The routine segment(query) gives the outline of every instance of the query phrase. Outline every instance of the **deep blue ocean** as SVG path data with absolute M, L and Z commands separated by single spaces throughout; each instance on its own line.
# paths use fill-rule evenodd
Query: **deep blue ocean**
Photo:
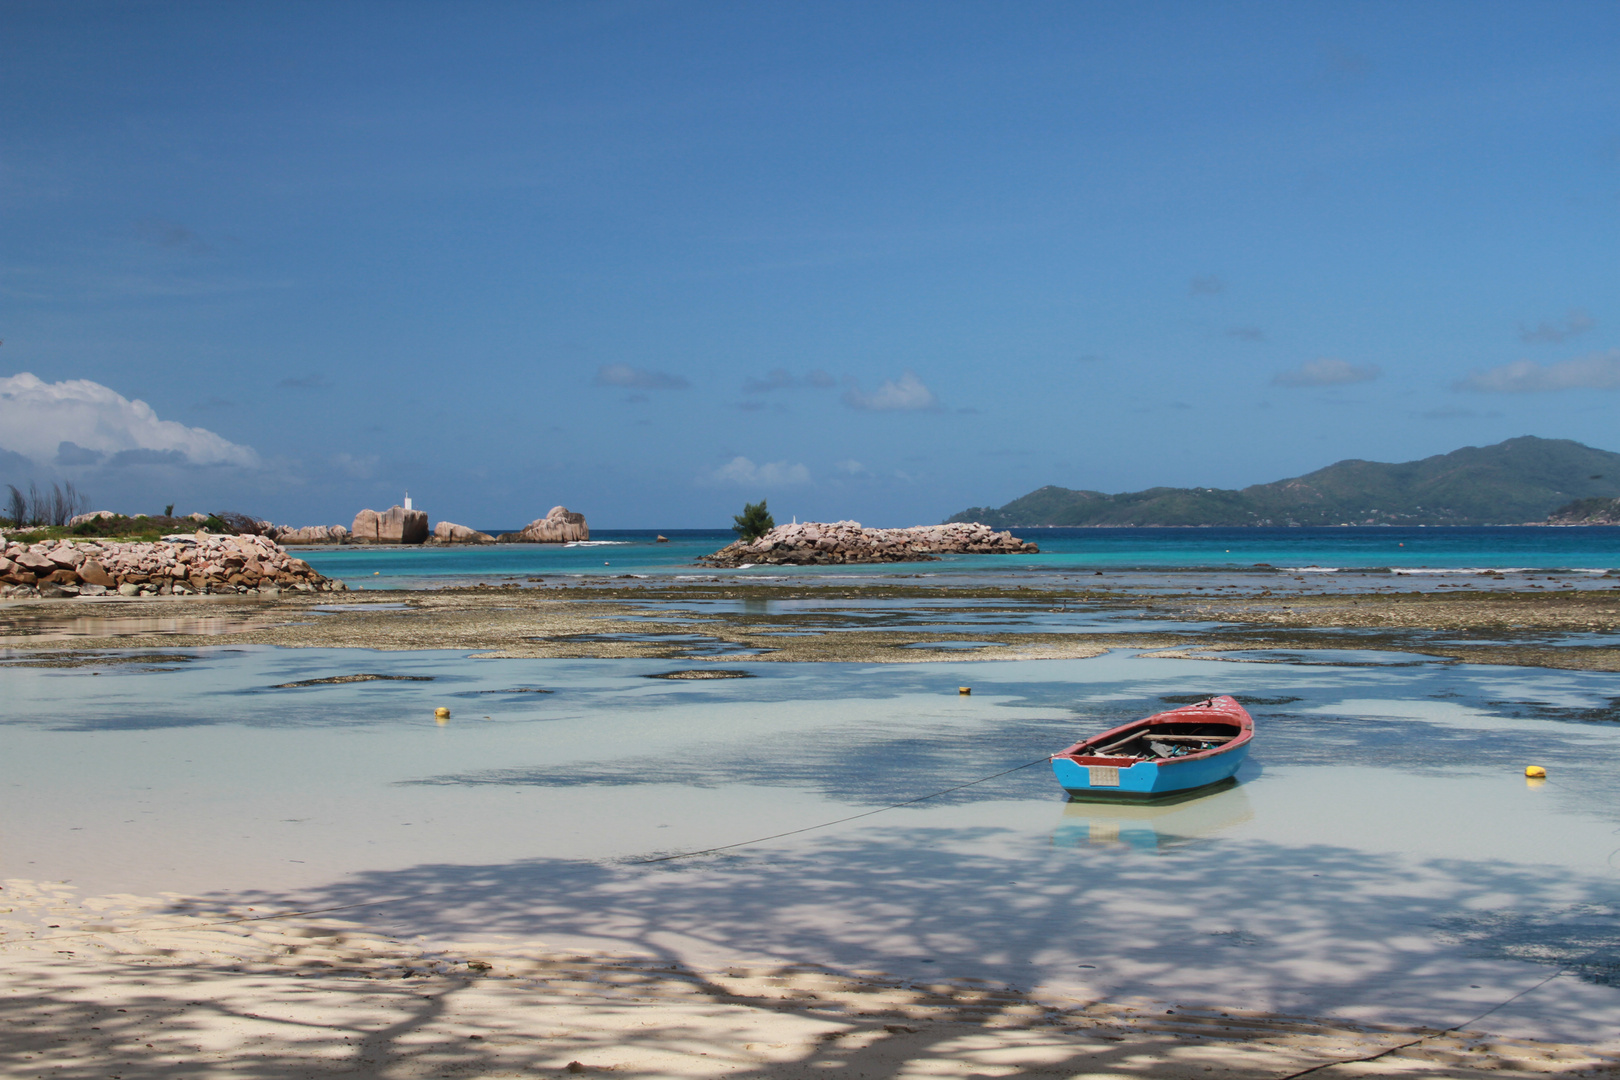
M 656 543 L 657 530 L 593 530 L 590 542 L 570 545 L 496 545 L 469 547 L 354 547 L 302 549 L 298 552 L 323 574 L 355 582 L 377 579 L 375 585 L 413 585 L 530 577 L 707 574 L 772 576 L 842 574 L 994 574 L 1010 570 L 1079 571 L 1245 570 L 1255 567 L 1413 571 L 1524 569 L 1604 571 L 1620 567 L 1620 527 L 1566 527 L 1500 526 L 1429 528 L 1032 528 L 1013 531 L 1040 546 L 1041 554 L 1030 556 L 951 556 L 936 562 L 867 566 L 789 567 L 769 566 L 715 572 L 694 562 L 734 539 L 728 530 L 663 530 L 670 542 Z

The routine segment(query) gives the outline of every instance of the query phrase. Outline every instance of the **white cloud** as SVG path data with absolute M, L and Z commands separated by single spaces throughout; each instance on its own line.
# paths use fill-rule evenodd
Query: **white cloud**
M 836 379 L 825 370 L 817 369 L 808 372 L 801 380 L 785 369 L 777 368 L 771 371 L 762 379 L 748 378 L 743 385 L 744 393 L 761 394 L 775 391 L 802 387 L 824 389 L 836 386 Z
M 834 468 L 840 473 L 853 476 L 865 474 L 869 471 L 863 463 L 853 459 L 836 462 Z
M 763 379 L 756 379 L 750 378 L 745 381 L 743 388 L 744 392 L 752 394 L 766 393 L 776 390 L 791 388 L 796 384 L 792 374 L 783 368 L 777 368 L 768 373 Z
M 1561 322 L 1541 322 L 1536 328 L 1520 327 L 1520 339 L 1527 343 L 1557 343 L 1591 330 L 1596 324 L 1588 312 L 1582 309 L 1572 309 Z
M 784 461 L 756 465 L 751 459 L 739 455 L 709 475 L 710 482 L 751 487 L 779 487 L 809 483 L 811 479 L 809 471 L 803 464 L 790 464 Z
M 377 455 L 355 455 L 345 452 L 333 454 L 330 460 L 332 467 L 351 478 L 363 480 L 370 479 L 375 475 L 381 458 Z
M 229 441 L 208 430 L 160 419 L 146 402 L 126 399 L 110 388 L 86 379 L 47 383 L 27 372 L 0 380 L 0 444 L 37 462 L 84 465 L 99 462 L 105 457 L 108 464 L 181 464 L 256 467 L 260 459 L 253 449 Z
M 209 255 L 215 252 L 199 235 L 180 223 L 157 218 L 149 218 L 137 223 L 136 234 L 148 242 L 162 248 L 177 249 L 193 255 Z
M 939 399 L 912 371 L 905 371 L 899 380 L 889 380 L 884 382 L 874 391 L 869 394 L 861 392 L 858 387 L 853 386 L 843 395 L 843 401 L 852 408 L 867 411 L 931 411 L 940 409 Z
M 1321 358 L 1304 364 L 1296 369 L 1279 373 L 1272 378 L 1273 385 L 1288 387 L 1311 387 L 1350 384 L 1371 381 L 1379 377 L 1382 372 L 1377 365 L 1355 365 L 1338 358 Z
M 1620 348 L 1578 358 L 1544 365 L 1530 360 L 1522 360 L 1475 373 L 1454 384 L 1455 389 L 1488 392 L 1526 393 L 1580 389 L 1620 389 Z
M 595 380 L 600 385 L 621 387 L 644 390 L 649 389 L 685 389 L 691 384 L 684 377 L 669 373 L 636 368 L 623 364 L 612 364 L 599 367 Z

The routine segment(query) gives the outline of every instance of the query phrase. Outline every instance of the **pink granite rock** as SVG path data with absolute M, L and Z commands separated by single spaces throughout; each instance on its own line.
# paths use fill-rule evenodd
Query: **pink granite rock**
M 398 504 L 385 511 L 363 510 L 357 515 L 351 528 L 351 535 L 356 542 L 386 544 L 420 544 L 426 541 L 428 534 L 428 518 L 425 511 L 405 509 Z
M 507 534 L 502 538 L 518 542 L 543 543 L 560 543 L 589 540 L 589 530 L 583 514 L 569 511 L 564 506 L 556 506 L 551 509 L 545 517 L 532 522 L 517 534 Z

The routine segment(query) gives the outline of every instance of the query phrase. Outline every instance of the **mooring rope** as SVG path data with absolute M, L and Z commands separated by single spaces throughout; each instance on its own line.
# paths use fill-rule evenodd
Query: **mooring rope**
M 859 813 L 809 826 L 720 846 L 644 859 L 626 860 L 629 865 L 646 865 L 696 857 L 753 845 L 822 829 L 926 801 L 1014 773 L 1050 761 L 1052 756 L 1048 755 L 1021 765 L 928 794 Z
M 1526 988 L 1483 1011 L 1448 1027 L 1425 1034 L 1415 1039 L 1389 1047 L 1372 1055 L 1332 1060 L 1275 1078 L 1275 1080 L 1292 1080 L 1341 1065 L 1371 1062 L 1441 1036 L 1458 1032 L 1538 990 L 1552 981 L 1574 970 L 1590 958 L 1610 947 L 1608 942 L 1597 946 L 1567 962 L 1557 970 Z M 1619 847 L 1604 861 L 1613 869 L 1615 856 L 1620 854 Z
M 1322 1063 L 1278 1077 L 1275 1080 L 1292 1080 L 1338 1066 L 1371 1062 L 1438 1037 L 1458 1032 L 1537 990 L 1576 967 L 1580 963 L 1606 946 L 1600 946 L 1575 960 L 1532 985 L 1476 1015 L 1445 1028 L 1437 1030 L 1366 1056 L 1338 1059 Z

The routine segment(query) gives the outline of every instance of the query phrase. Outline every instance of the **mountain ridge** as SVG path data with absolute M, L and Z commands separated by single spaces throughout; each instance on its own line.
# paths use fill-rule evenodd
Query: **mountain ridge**
M 947 522 L 981 522 L 998 529 L 1046 526 L 1176 527 L 1181 526 L 1472 525 L 1539 523 L 1573 500 L 1620 498 L 1620 453 L 1593 448 L 1572 440 L 1523 436 L 1483 447 L 1472 446 L 1414 461 L 1389 464 L 1349 458 L 1304 475 L 1238 489 L 1159 487 L 1115 494 L 1047 485 L 999 507 L 972 507 L 948 518 Z

